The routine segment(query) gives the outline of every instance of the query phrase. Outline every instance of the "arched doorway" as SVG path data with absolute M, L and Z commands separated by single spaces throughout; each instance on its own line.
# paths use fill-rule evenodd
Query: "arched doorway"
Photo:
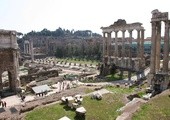
M 1 83 L 0 88 L 0 94 L 1 96 L 5 96 L 10 93 L 13 93 L 12 86 L 12 75 L 10 71 L 5 71 L 3 72 L 2 72 L 0 76 L 1 78 L 0 77 L 1 82 L 0 83 Z

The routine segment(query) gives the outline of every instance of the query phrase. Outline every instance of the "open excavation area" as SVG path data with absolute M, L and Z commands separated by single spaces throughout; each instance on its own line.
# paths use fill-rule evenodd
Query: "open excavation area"
M 170 26 L 169 13 L 160 11 L 157 9 L 153 9 L 147 21 L 150 25 L 151 36 L 147 36 L 146 32 L 149 26 L 144 27 L 142 18 L 140 22 L 133 22 L 128 23 L 125 19 L 118 19 L 112 24 L 105 27 L 97 28 L 101 30 L 102 34 L 94 33 L 90 30 L 70 30 L 58 27 L 54 32 L 45 28 L 41 31 L 34 31 L 24 34 L 15 30 L 10 30 L 0 29 L 0 120 L 170 120 Z

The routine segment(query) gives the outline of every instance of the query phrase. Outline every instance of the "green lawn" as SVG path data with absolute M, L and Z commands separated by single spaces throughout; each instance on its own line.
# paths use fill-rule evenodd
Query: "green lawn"
M 86 120 L 112 120 L 116 119 L 116 118 L 119 114 L 116 110 L 124 105 L 121 98 L 122 98 L 122 94 L 107 94 L 103 95 L 103 100 L 92 100 L 90 97 L 90 96 L 84 98 L 82 105 L 87 111 L 86 116 Z M 56 120 L 66 115 L 67 116 L 72 120 L 78 120 L 74 118 L 75 116 L 75 111 L 73 110 L 68 109 L 65 105 L 60 104 L 56 104 L 47 107 L 39 108 L 41 109 L 36 109 L 32 111 L 27 114 L 25 119 L 28 120 Z
M 106 78 L 107 80 L 105 81 L 110 81 L 121 80 L 127 77 L 123 76 L 123 78 L 121 78 L 119 74 L 113 74 L 115 75 L 111 74 L 109 75 L 107 75 Z
M 119 94 L 129 94 L 134 92 L 134 88 L 125 88 L 117 87 L 107 86 L 106 89 L 114 93 Z
M 156 98 L 150 101 L 142 106 L 139 112 L 138 112 L 134 115 L 132 120 L 170 120 L 170 97 L 167 95 L 163 95 L 165 96 L 161 96 L 158 98 Z

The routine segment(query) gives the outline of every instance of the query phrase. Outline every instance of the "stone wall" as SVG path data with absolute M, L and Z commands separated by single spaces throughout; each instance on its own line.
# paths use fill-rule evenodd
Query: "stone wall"
M 32 81 L 38 81 L 36 82 L 46 80 L 49 78 L 54 77 L 58 77 L 58 71 L 56 70 L 48 70 L 50 71 L 45 71 L 37 73 L 26 75 L 20 76 L 21 85 L 25 85 Z

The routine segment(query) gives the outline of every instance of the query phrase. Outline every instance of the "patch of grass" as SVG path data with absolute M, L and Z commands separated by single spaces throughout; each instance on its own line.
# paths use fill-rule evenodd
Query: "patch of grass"
M 90 92 L 94 92 L 94 90 L 92 89 L 86 89 L 85 92 L 85 94 L 92 93 Z
M 31 112 L 27 114 L 25 119 L 28 120 L 56 120 L 66 115 L 67 116 L 68 116 L 72 119 L 74 118 L 75 114 L 75 112 L 70 110 L 64 109 L 64 107 L 63 109 L 64 105 L 57 104 L 55 105 L 46 107 L 34 110 Z
M 107 86 L 106 89 L 114 93 L 122 94 L 126 94 L 133 93 L 134 92 L 134 88 L 124 88 L 111 86 Z
M 106 76 L 106 81 L 112 81 L 121 80 L 125 78 L 126 78 L 126 76 L 120 77 L 121 76 L 117 73 L 118 74 L 111 74 Z
M 82 105 L 86 110 L 87 111 L 86 116 L 86 120 L 112 120 L 116 119 L 116 117 L 120 114 L 116 110 L 123 106 L 123 102 L 121 100 L 122 96 L 121 95 L 111 94 L 107 94 L 103 95 L 103 100 L 97 100 L 91 99 L 91 97 L 90 96 L 84 97 L 84 99 Z M 64 116 L 68 116 L 71 120 L 75 120 L 75 111 L 69 109 L 64 105 L 60 104 L 56 104 L 51 106 L 50 106 L 39 109 L 36 109 L 31 112 L 27 114 L 25 119 L 28 120 L 56 120 Z
M 146 92 L 145 91 L 141 91 L 137 93 L 142 99 L 142 96 L 146 94 Z
M 153 99 L 147 103 L 143 105 L 139 111 L 140 112 L 138 112 L 135 114 L 134 115 L 132 118 L 132 120 L 170 120 L 170 97 L 167 95 L 163 96 L 159 96 L 158 98 Z

